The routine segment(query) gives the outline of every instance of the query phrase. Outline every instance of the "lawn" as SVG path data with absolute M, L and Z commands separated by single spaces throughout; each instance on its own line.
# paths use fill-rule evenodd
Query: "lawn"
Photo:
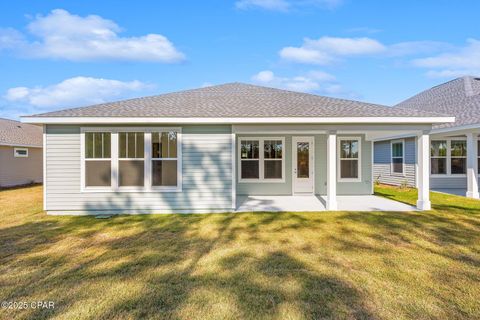
M 391 212 L 251 213 L 239 214 L 119 216 L 106 220 L 89 217 L 68 217 L 48 216 L 42 212 L 42 188 L 37 186 L 21 189 L 0 191 L 0 301 L 54 301 L 55 309 L 0 310 L 0 319 L 21 319 L 111 319 L 157 318 L 190 319 L 316 319 L 321 318 L 344 319 L 451 319 L 480 318 L 480 201 L 432 193 L 434 211 L 426 212 L 397 213 Z M 376 193 L 409 203 L 415 203 L 416 191 L 377 186 Z

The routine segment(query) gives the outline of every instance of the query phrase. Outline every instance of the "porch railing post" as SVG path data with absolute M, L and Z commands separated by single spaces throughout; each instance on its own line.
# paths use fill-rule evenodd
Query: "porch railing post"
M 428 132 L 423 132 L 418 135 L 417 140 L 418 171 L 418 193 L 417 208 L 421 210 L 431 210 L 431 203 L 429 198 L 430 186 L 429 182 L 430 174 L 430 138 Z
M 472 198 L 479 199 L 478 176 L 478 157 L 477 134 L 471 133 L 467 133 L 467 189 L 466 196 Z

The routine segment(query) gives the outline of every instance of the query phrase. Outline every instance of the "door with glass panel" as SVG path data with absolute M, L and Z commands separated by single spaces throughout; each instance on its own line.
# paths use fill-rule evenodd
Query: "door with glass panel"
M 292 137 L 292 171 L 293 177 L 292 181 L 293 185 L 293 194 L 314 194 L 314 137 Z

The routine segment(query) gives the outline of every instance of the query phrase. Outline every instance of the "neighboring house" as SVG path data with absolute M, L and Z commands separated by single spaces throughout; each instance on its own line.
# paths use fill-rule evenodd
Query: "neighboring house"
M 0 187 L 7 187 L 42 182 L 42 128 L 38 126 L 27 124 L 12 120 L 0 118 Z
M 49 214 L 113 213 L 196 212 L 232 211 L 237 207 L 237 195 L 326 195 L 326 208 L 334 211 L 337 207 L 337 195 L 369 195 L 373 193 L 373 140 L 395 134 L 413 134 L 430 131 L 433 124 L 453 122 L 454 118 L 427 111 L 410 110 L 237 83 L 232 83 L 204 88 L 59 111 L 24 117 L 23 122 L 44 125 L 46 173 L 44 206 Z M 423 152 L 419 164 L 420 171 L 418 209 L 430 209 L 428 178 L 428 133 L 421 133 L 416 137 L 418 149 Z
M 445 83 L 422 92 L 396 105 L 394 109 L 413 110 L 451 114 L 457 119 L 454 123 L 435 124 L 430 134 L 430 164 L 430 185 L 432 189 L 445 189 L 445 191 L 461 194 L 474 198 L 479 198 L 478 175 L 478 168 L 480 160 L 479 150 L 480 146 L 479 138 L 480 130 L 480 78 L 466 76 Z M 375 142 L 374 161 L 374 177 L 380 182 L 397 185 L 407 182 L 411 187 L 416 185 L 415 175 L 416 169 L 415 139 L 404 135 L 394 139 Z

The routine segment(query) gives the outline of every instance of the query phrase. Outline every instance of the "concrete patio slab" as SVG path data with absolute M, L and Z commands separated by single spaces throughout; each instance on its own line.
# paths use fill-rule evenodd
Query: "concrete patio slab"
M 321 196 L 315 196 L 312 195 L 308 196 L 237 196 L 237 207 L 236 212 L 258 212 L 262 211 L 275 212 L 282 212 L 286 211 L 293 212 L 307 212 L 326 211 L 325 202 L 325 197 Z M 388 199 L 372 195 L 367 195 L 363 196 L 337 196 L 337 202 L 338 210 L 353 211 L 417 211 L 417 209 L 413 206 Z

